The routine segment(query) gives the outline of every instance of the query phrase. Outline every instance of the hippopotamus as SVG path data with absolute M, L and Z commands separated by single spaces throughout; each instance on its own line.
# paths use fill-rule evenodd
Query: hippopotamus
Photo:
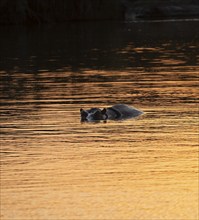
M 111 120 L 123 120 L 136 117 L 142 114 L 143 114 L 143 112 L 133 107 L 129 106 L 125 104 L 117 104 L 110 107 L 101 109 L 99 108 L 92 108 L 88 110 L 83 110 L 82 108 L 80 109 L 81 121 L 84 122 L 93 122 Z

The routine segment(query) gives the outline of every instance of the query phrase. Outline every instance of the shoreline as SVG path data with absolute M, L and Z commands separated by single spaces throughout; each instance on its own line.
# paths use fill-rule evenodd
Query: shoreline
M 132 0 L 109 0 L 108 2 L 105 0 L 95 0 L 95 3 L 91 0 L 86 1 L 80 0 L 76 1 L 72 0 L 60 0 L 56 1 L 50 0 L 42 3 L 41 1 L 37 0 L 33 2 L 28 0 L 23 0 L 19 2 L 15 1 L 4 1 L 4 3 L 0 3 L 0 25 L 27 25 L 50 24 L 57 23 L 55 24 L 63 23 L 83 21 L 131 21 L 135 21 L 137 22 L 142 21 L 165 20 L 199 19 L 199 2 L 195 1 L 187 1 L 181 0 L 176 3 L 173 1 L 165 2 L 154 0 L 150 2 L 143 0 L 134 1 Z

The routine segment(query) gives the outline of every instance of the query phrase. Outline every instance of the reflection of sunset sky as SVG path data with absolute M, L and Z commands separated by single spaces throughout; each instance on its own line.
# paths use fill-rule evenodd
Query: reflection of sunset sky
M 175 68 L 169 71 L 161 68 L 155 68 L 157 72 L 129 71 L 120 72 L 114 71 L 85 71 L 81 74 L 69 73 L 76 78 L 77 82 L 68 82 L 67 73 L 38 73 L 39 86 L 36 90 L 33 74 L 24 78 L 24 74 L 16 73 L 12 76 L 16 83 L 5 88 L 16 91 L 12 96 L 4 100 L 1 106 L 2 134 L 1 143 L 2 155 L 2 172 L 1 181 L 2 213 L 9 218 L 16 216 L 20 218 L 31 215 L 41 220 L 44 215 L 44 210 L 40 207 L 45 206 L 45 211 L 51 216 L 73 218 L 79 216 L 97 218 L 98 215 L 110 216 L 108 210 L 115 209 L 113 216 L 129 218 L 133 216 L 141 216 L 144 220 L 149 216 L 154 216 L 172 218 L 180 216 L 189 216 L 196 217 L 198 200 L 197 187 L 198 187 L 197 170 L 198 163 L 197 159 L 198 129 L 196 99 L 198 95 L 197 84 L 197 73 L 192 70 L 193 67 L 182 67 L 182 72 L 176 72 Z M 80 107 L 86 108 L 95 107 L 106 107 L 119 102 L 127 103 L 139 108 L 146 113 L 138 119 L 120 122 L 111 122 L 96 124 L 80 124 L 80 118 L 79 111 Z M 20 77 L 29 82 L 19 90 L 17 82 L 20 82 Z M 96 82 L 96 75 L 100 76 L 105 82 Z M 85 82 L 84 78 L 89 78 L 90 82 Z
M 49 51 L 43 51 L 45 38 L 47 49 L 52 39 L 47 39 L 46 29 L 43 34 L 39 32 L 42 39 L 41 47 L 34 48 L 38 36 L 30 33 L 30 42 L 27 47 L 27 54 L 23 57 L 20 52 L 10 52 L 3 49 L 7 58 L 2 62 L 0 87 L 2 96 L 0 109 L 1 115 L 1 213 L 2 219 L 90 219 L 165 219 L 172 220 L 197 219 L 198 215 L 198 107 L 197 103 L 198 91 L 198 68 L 196 52 L 197 40 L 191 41 L 192 33 L 185 35 L 185 42 L 181 39 L 170 43 L 171 36 L 160 39 L 161 43 L 149 40 L 145 42 L 142 37 L 140 42 L 136 41 L 136 47 L 125 38 L 116 37 L 116 42 L 111 45 L 103 43 L 109 36 L 96 39 L 90 38 L 91 44 L 71 45 L 70 54 L 63 48 L 65 33 Z M 107 123 L 80 123 L 79 108 L 107 107 L 117 103 L 123 103 L 131 105 L 144 111 L 144 115 L 136 119 L 124 121 L 107 121 Z M 15 55 L 20 57 L 14 60 Z M 101 41 L 98 46 L 97 41 Z

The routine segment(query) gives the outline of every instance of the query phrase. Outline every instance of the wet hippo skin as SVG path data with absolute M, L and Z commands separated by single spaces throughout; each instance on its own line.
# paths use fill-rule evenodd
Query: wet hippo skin
M 143 112 L 131 106 L 129 106 L 125 104 L 117 104 L 111 107 L 105 108 L 101 110 L 100 108 L 92 108 L 88 110 L 85 110 L 81 108 L 80 111 L 81 121 L 84 122 L 100 121 L 102 120 L 106 121 L 107 120 L 123 120 L 133 118 L 143 114 Z

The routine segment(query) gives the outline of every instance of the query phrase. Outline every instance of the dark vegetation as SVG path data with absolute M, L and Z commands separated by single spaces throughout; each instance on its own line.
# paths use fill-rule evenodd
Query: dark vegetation
M 0 0 L 0 24 L 29 24 L 52 23 L 59 23 L 68 21 L 91 20 L 123 20 L 146 19 L 167 18 L 176 17 L 174 18 L 189 17 L 199 17 L 199 0 L 127 0 Z
M 108 20 L 123 19 L 123 8 L 120 0 L 58 0 L 0 0 L 0 22 L 9 24 L 34 23 L 38 23 L 61 22 L 79 20 Z

